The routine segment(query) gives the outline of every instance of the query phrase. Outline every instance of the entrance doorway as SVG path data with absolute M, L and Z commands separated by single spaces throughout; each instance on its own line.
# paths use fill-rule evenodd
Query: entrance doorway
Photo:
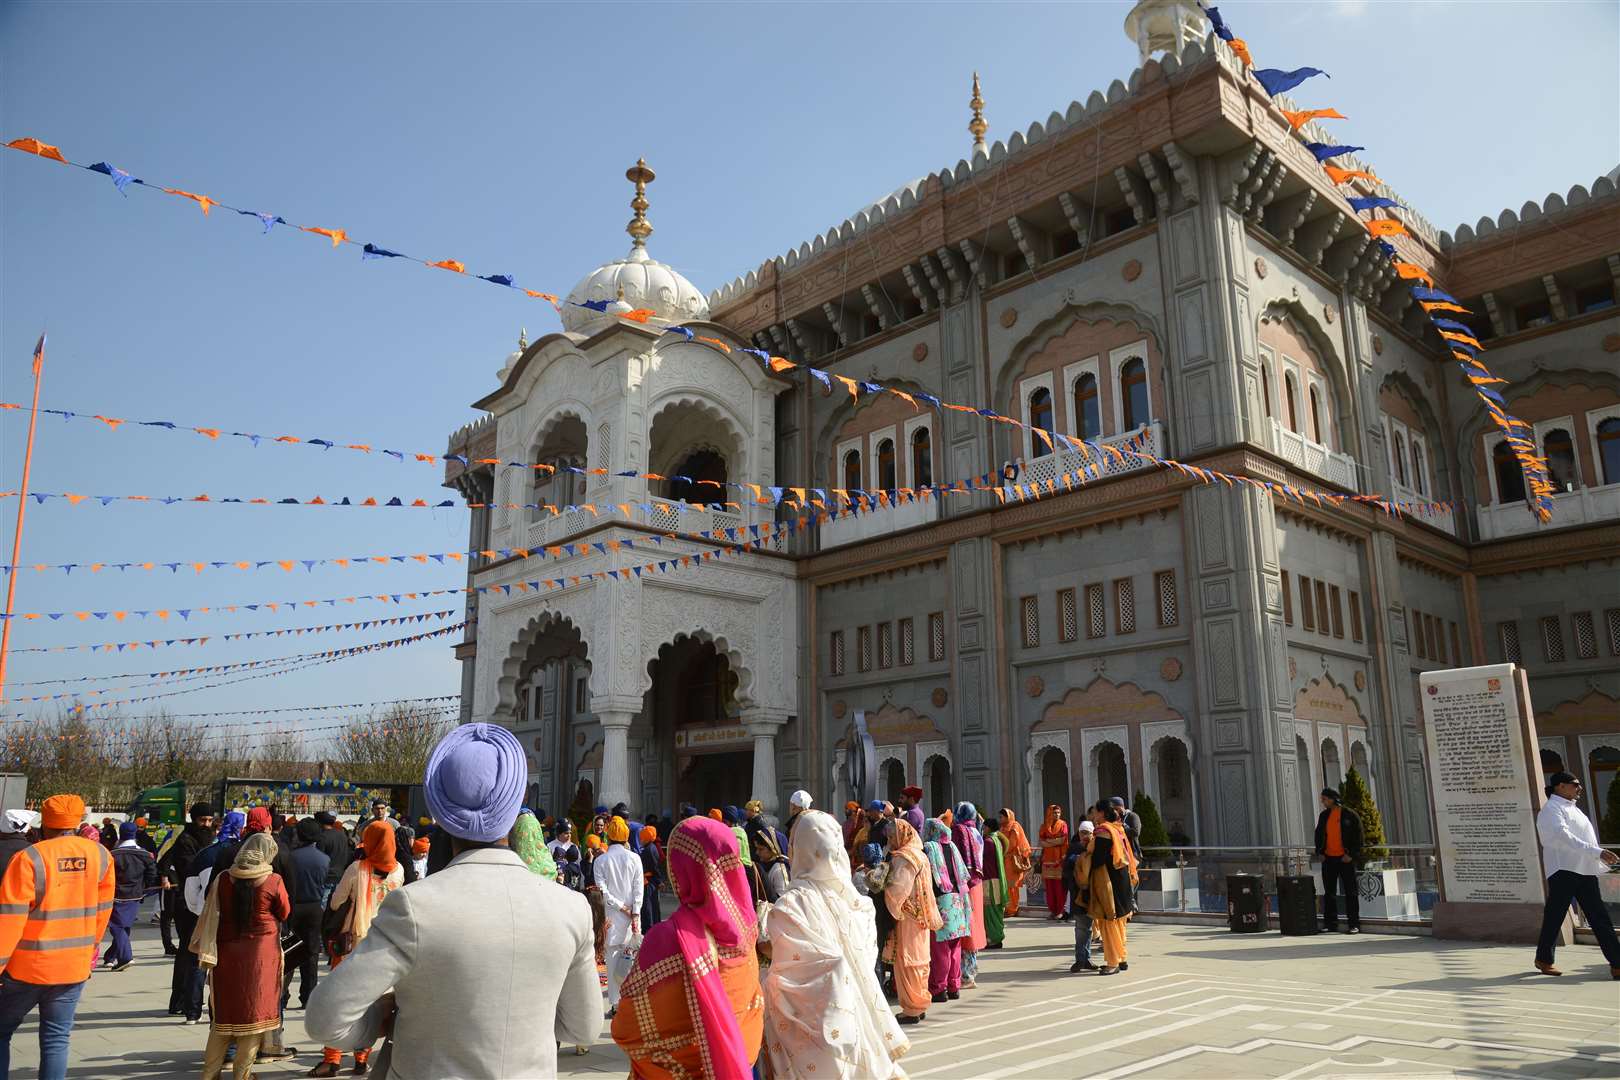
M 676 784 L 676 802 L 690 802 L 703 814 L 709 809 L 732 805 L 740 807 L 751 798 L 753 755 L 751 750 L 721 753 L 699 754 L 683 759 L 681 771 Z

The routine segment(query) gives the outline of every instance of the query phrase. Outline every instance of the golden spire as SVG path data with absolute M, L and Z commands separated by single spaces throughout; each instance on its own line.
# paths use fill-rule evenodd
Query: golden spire
M 978 73 L 974 71 L 972 83 L 972 96 L 969 103 L 973 113 L 967 128 L 974 137 L 973 149 L 975 154 L 987 153 L 984 137 L 989 125 L 983 117 L 984 102 L 982 98 Z
M 638 158 L 637 163 L 625 172 L 626 178 L 635 185 L 635 194 L 630 204 L 634 212 L 634 216 L 625 229 L 633 237 L 633 249 L 645 249 L 646 239 L 654 230 L 646 218 L 645 212 L 649 205 L 645 195 L 647 184 L 655 180 L 655 173 L 646 163 L 644 158 Z

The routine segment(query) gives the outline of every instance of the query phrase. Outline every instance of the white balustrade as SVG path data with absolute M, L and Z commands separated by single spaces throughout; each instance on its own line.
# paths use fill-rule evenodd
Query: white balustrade
M 1488 540 L 1528 534 L 1594 522 L 1620 518 L 1620 483 L 1596 487 L 1579 487 L 1572 491 L 1554 495 L 1551 518 L 1545 525 L 1538 521 L 1525 502 L 1479 506 L 1478 513 L 1481 540 Z
M 1351 455 L 1333 450 L 1311 440 L 1301 433 L 1290 431 L 1274 417 L 1269 419 L 1272 450 L 1293 466 L 1310 473 L 1345 491 L 1360 492 L 1357 463 Z

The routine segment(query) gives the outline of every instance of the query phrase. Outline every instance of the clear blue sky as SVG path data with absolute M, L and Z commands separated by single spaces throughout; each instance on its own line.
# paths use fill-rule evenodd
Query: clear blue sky
M 432 258 L 449 258 L 556 293 L 627 248 L 627 167 L 641 154 L 653 165 L 651 250 L 707 291 L 815 234 L 910 179 L 955 163 L 968 149 L 968 73 L 981 71 L 993 140 L 1128 76 L 1137 54 L 1120 29 L 1128 2 L 1073 4 L 691 4 L 683 5 L 10 3 L 0 10 L 0 133 L 57 142 L 76 161 L 108 160 L 138 175 Z M 44 405 L 440 452 L 526 327 L 532 337 L 558 326 L 549 307 L 493 286 L 402 263 L 372 262 L 287 229 L 262 238 L 254 222 L 139 190 L 122 199 L 106 179 L 7 151 L 0 155 L 0 397 L 26 401 L 31 344 L 50 331 Z M 1295 95 L 1352 117 L 1336 127 L 1410 203 L 1443 229 L 1592 180 L 1620 161 L 1617 74 L 1620 4 L 1588 3 L 1232 3 L 1220 5 L 1262 66 L 1318 66 L 1330 72 Z M 466 541 L 465 512 L 50 504 L 30 509 L 23 562 L 315 557 L 460 549 Z M 33 487 L 45 491 L 263 496 L 439 496 L 437 469 L 351 454 L 43 421 Z M 396 567 L 338 571 L 22 577 L 18 610 L 173 607 L 458 585 L 453 568 Z M 459 668 L 437 643 L 170 699 L 176 712 L 343 702 L 455 692 Z M 22 681 L 267 657 L 394 636 L 384 630 L 130 655 L 16 655 L 11 676 Z M 157 624 L 23 624 L 15 647 L 157 636 Z M 334 621 L 325 610 L 196 620 L 188 632 L 218 633 Z M 0 490 L 17 486 L 26 418 L 0 414 Z M 14 502 L 0 503 L 0 562 L 9 555 Z

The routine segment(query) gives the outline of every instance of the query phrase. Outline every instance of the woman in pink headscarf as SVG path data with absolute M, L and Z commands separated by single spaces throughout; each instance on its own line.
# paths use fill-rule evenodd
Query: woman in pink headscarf
M 614 1040 L 631 1060 L 631 1077 L 663 1080 L 700 1075 L 707 1080 L 749 1080 L 763 1037 L 763 1004 L 755 946 L 758 935 L 751 894 L 732 831 L 711 818 L 693 817 L 678 823 L 668 841 L 668 863 L 680 908 L 668 919 L 647 931 L 634 968 L 622 984 L 620 1006 L 611 1026 Z

